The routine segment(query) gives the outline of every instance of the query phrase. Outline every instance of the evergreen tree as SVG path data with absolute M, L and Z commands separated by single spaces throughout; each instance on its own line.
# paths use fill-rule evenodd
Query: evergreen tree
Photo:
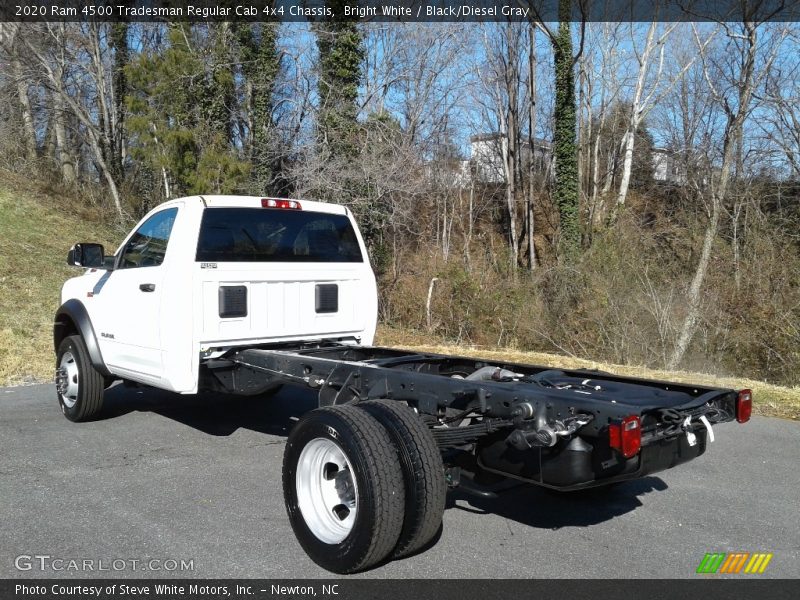
M 358 151 L 357 95 L 362 76 L 362 65 L 365 55 L 362 37 L 356 22 L 344 18 L 344 6 L 348 4 L 347 0 L 327 0 L 327 4 L 332 8 L 335 16 L 332 20 L 316 24 L 314 28 L 319 52 L 319 82 L 318 87 L 320 103 L 318 126 L 321 141 L 326 150 L 335 156 L 354 156 Z
M 229 193 L 238 190 L 249 174 L 249 164 L 240 158 L 231 138 L 231 115 L 234 109 L 234 78 L 228 53 L 228 23 L 209 28 L 194 27 L 185 23 L 168 25 L 166 43 L 152 52 L 144 52 L 125 70 L 130 90 L 126 101 L 129 113 L 129 128 L 134 138 L 132 152 L 137 158 L 150 164 L 161 172 L 166 196 L 196 193 Z

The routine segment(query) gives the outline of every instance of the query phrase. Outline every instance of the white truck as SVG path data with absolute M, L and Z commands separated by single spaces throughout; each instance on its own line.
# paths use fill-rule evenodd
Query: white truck
M 607 485 L 656 472 L 699 457 L 713 439 L 712 424 L 750 419 L 751 392 L 622 377 L 600 372 L 559 369 L 373 347 L 377 316 L 377 288 L 364 243 L 350 210 L 339 205 L 291 199 L 225 196 L 196 196 L 166 202 L 147 214 L 109 258 L 100 244 L 78 243 L 68 253 L 67 263 L 87 269 L 83 275 L 66 281 L 54 322 L 57 397 L 62 411 L 72 421 L 87 421 L 101 415 L 104 390 L 118 379 L 189 395 L 208 390 L 265 396 L 284 384 L 298 384 L 318 391 L 320 408 L 307 413 L 291 430 L 284 453 L 283 486 L 288 515 L 299 542 L 314 561 L 333 572 L 350 573 L 419 551 L 432 541 L 441 526 L 447 488 L 460 485 L 484 497 L 494 492 L 480 483 L 511 478 L 562 491 Z

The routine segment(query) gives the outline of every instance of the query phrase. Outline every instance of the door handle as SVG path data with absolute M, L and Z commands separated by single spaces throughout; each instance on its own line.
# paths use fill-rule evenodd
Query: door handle
M 139 289 L 144 292 L 153 292 L 155 289 L 155 284 L 151 283 L 144 283 L 139 285 Z

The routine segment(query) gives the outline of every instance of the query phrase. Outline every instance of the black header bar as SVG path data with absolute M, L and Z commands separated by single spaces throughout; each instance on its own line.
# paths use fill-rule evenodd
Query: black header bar
M 311 580 L 186 580 L 88 579 L 0 580 L 0 596 L 5 600 L 86 600 L 90 599 L 163 600 L 339 600 L 504 600 L 554 595 L 572 600 L 603 600 L 623 597 L 662 600 L 682 598 L 702 598 L 706 600 L 729 600 L 733 598 L 757 598 L 761 600 L 795 600 L 800 594 L 800 580 L 770 580 L 746 578 L 721 579 L 698 576 L 692 579 L 676 580 L 473 580 L 455 579 L 369 580 L 348 578 Z
M 523 21 L 534 20 L 554 22 L 559 20 L 559 0 L 327 0 L 103 0 L 3 0 L 0 4 L 0 22 L 78 22 L 85 21 L 174 22 L 265 21 L 294 22 L 339 20 L 369 22 L 440 22 Z M 572 0 L 571 21 L 607 21 L 636 22 L 663 21 L 800 21 L 800 0 Z

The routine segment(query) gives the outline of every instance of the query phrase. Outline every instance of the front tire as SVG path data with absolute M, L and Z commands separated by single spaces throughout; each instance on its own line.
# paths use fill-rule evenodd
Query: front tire
M 283 465 L 283 489 L 289 519 L 299 543 L 314 562 L 332 572 L 344 574 L 366 569 L 385 559 L 397 544 L 403 526 L 405 495 L 402 472 L 393 443 L 386 430 L 370 414 L 350 406 L 334 406 L 311 411 L 295 425 L 287 441 Z
M 56 369 L 56 386 L 59 403 L 63 413 L 67 419 L 76 422 L 90 420 L 98 414 L 102 407 L 105 382 L 103 377 L 93 366 L 84 342 L 80 335 L 73 335 L 65 338 L 60 344 L 57 352 Z

